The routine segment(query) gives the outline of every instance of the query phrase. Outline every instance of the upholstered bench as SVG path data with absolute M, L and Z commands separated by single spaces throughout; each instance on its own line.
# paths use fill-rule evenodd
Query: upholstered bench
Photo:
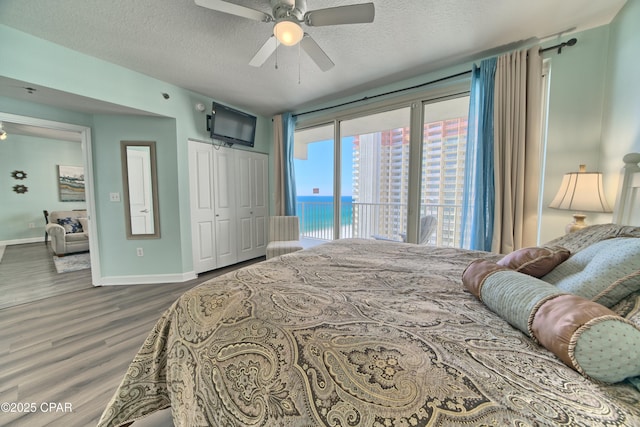
M 266 249 L 266 259 L 268 259 L 304 249 L 299 239 L 299 218 L 296 216 L 273 216 L 269 218 L 269 242 Z

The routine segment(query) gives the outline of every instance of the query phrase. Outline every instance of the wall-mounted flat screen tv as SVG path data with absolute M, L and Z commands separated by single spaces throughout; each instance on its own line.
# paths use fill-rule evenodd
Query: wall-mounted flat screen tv
M 213 102 L 211 115 L 207 115 L 207 129 L 210 133 L 210 138 L 222 141 L 230 145 L 237 144 L 253 147 L 254 145 L 256 126 L 256 117 L 221 104 Z

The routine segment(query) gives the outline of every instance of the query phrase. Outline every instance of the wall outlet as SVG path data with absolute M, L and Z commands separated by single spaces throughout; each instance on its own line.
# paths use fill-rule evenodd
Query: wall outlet
M 33 229 L 35 228 L 35 223 L 29 223 L 28 226 L 28 228 Z
M 112 192 L 111 194 L 110 192 L 110 201 L 113 202 L 120 202 L 120 193 L 116 192 Z
M 137 248 L 136 250 L 137 256 L 141 257 L 144 256 L 143 248 Z

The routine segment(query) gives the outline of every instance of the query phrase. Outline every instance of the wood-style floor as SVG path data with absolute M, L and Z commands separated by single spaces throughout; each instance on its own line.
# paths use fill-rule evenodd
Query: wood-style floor
M 90 286 L 90 272 L 84 271 L 84 279 L 72 273 L 56 274 L 50 252 L 40 250 L 38 245 L 44 248 L 44 244 L 30 244 L 18 249 L 20 253 L 13 256 L 13 247 L 8 247 L 0 264 L 0 286 L 4 286 L 9 278 L 7 270 L 13 273 L 12 286 L 30 286 L 39 283 L 51 285 L 48 280 L 62 284 L 72 282 L 84 288 L 0 309 L 0 421 L 0 426 L 32 427 L 49 426 L 73 427 L 95 426 L 131 361 L 160 315 L 185 291 L 205 280 L 260 260 L 251 261 L 204 274 L 189 283 L 95 287 Z M 50 262 L 53 272 L 45 271 Z M 4 298 L 4 289 L 0 289 L 0 299 Z M 7 412 L 5 402 L 12 404 Z M 33 409 L 35 403 L 35 412 L 24 412 Z M 49 402 L 56 404 L 50 409 Z
M 91 269 L 58 274 L 54 266 L 53 253 L 49 247 L 43 242 L 9 246 L 5 248 L 4 254 L 0 263 L 0 309 L 38 300 L 78 290 L 91 288 Z

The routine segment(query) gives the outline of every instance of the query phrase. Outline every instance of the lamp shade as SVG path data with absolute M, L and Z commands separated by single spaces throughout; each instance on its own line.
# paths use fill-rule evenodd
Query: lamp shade
M 598 172 L 586 172 L 585 165 L 580 165 L 580 172 L 572 172 L 564 175 L 560 188 L 549 206 L 551 208 L 584 212 L 610 212 L 612 211 L 604 196 L 602 174 Z
M 287 46 L 292 46 L 300 42 L 304 35 L 304 33 L 302 29 L 298 23 L 292 20 L 288 19 L 282 19 L 275 24 L 274 29 L 274 35 L 279 42 Z

